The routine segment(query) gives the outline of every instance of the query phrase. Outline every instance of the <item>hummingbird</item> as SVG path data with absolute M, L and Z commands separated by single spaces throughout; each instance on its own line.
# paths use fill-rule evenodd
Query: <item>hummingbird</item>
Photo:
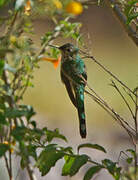
M 86 138 L 86 121 L 84 103 L 84 94 L 85 88 L 87 81 L 87 77 L 86 68 L 84 62 L 80 56 L 79 53 L 79 48 L 70 43 L 68 43 L 59 47 L 59 51 L 60 50 L 62 55 L 61 62 L 61 67 L 60 71 L 61 79 L 65 86 L 71 101 L 76 108 L 78 112 L 79 122 L 79 126 L 80 134 L 82 138 Z

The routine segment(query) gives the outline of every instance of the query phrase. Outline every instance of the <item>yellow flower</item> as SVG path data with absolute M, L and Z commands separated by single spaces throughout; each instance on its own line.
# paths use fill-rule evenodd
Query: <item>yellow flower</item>
M 10 152 L 13 153 L 14 151 L 15 150 L 11 147 L 16 145 L 16 142 L 14 141 L 10 143 Z M 8 141 L 4 141 L 3 144 L 9 145 L 9 142 Z
M 57 9 L 61 9 L 62 7 L 62 2 L 61 4 L 60 0 L 53 0 L 53 2 Z
M 74 1 L 70 2 L 66 7 L 66 11 L 71 14 L 76 15 L 78 15 L 82 13 L 83 11 L 83 7 L 81 3 Z
M 10 143 L 7 141 L 5 141 L 2 143 L 8 145 Z
M 12 35 L 10 37 L 10 42 L 14 44 L 17 40 L 16 36 Z

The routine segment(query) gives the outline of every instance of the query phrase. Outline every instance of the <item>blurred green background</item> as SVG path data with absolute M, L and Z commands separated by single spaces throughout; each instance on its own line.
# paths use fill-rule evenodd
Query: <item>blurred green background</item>
M 52 129 L 59 128 L 61 133 L 65 135 L 69 141 L 68 144 L 76 148 L 78 144 L 86 142 L 99 144 L 104 146 L 108 153 L 107 155 L 97 152 L 91 150 L 87 151 L 93 158 L 98 160 L 109 157 L 116 162 L 120 151 L 127 149 L 132 146 L 126 133 L 104 110 L 89 97 L 85 94 L 85 105 L 87 121 L 87 138 L 83 141 L 79 134 L 79 123 L 76 109 L 74 107 L 69 99 L 65 88 L 60 79 L 60 67 L 55 70 L 50 62 L 40 62 L 40 68 L 35 71 L 34 88 L 29 88 L 26 93 L 23 103 L 25 103 L 33 106 L 37 114 L 34 118 L 39 124 L 41 127 L 46 126 Z M 89 49 L 94 57 L 95 57 L 113 73 L 132 89 L 134 89 L 138 84 L 138 51 L 136 46 L 125 32 L 117 19 L 112 14 L 110 10 L 106 7 L 91 6 L 87 9 L 79 16 L 74 20 L 82 23 L 82 32 L 86 45 Z M 93 62 L 94 61 L 84 59 L 87 67 L 88 75 L 88 82 L 95 90 L 102 97 L 119 113 L 126 118 L 127 121 L 131 121 L 130 116 L 125 105 L 124 104 L 115 89 L 109 85 L 112 78 Z M 32 38 L 39 44 L 40 37 L 47 31 L 52 30 L 53 26 L 46 16 L 45 18 L 37 18 L 34 22 L 36 35 Z M 52 169 L 48 176 L 44 177 L 40 177 L 38 172 L 37 175 L 39 180 L 44 179 L 48 179 L 52 180 L 56 178 L 56 180 L 81 180 L 82 178 L 84 167 L 79 174 L 71 178 L 67 177 L 60 177 L 61 168 L 60 166 L 62 162 L 60 161 L 56 167 Z M 94 179 L 96 180 L 113 179 L 106 172 L 102 172 Z M 54 43 L 57 45 L 61 45 L 67 42 L 72 42 L 71 40 L 59 39 Z M 21 179 L 25 179 L 25 175 Z
M 68 96 L 65 88 L 60 79 L 60 67 L 56 70 L 54 69 L 52 64 L 47 62 L 40 62 L 40 69 L 36 70 L 34 82 L 35 87 L 28 90 L 25 96 L 24 103 L 33 105 L 38 114 L 35 118 L 38 123 L 42 126 L 45 125 L 53 129 L 58 127 L 62 133 L 69 139 L 69 144 L 75 147 L 80 143 L 88 142 L 101 144 L 106 148 L 110 157 L 116 161 L 120 151 L 131 147 L 127 134 L 104 110 L 89 97 L 85 95 L 85 105 L 87 121 L 87 128 L 88 134 L 86 140 L 82 140 L 79 135 L 77 111 L 71 103 Z M 86 45 L 94 56 L 104 65 L 127 85 L 133 90 L 138 84 L 138 51 L 136 46 L 128 36 L 116 18 L 112 15 L 111 10 L 106 7 L 100 7 L 92 6 L 81 15 L 77 17 L 76 21 L 82 22 L 82 33 L 84 37 Z M 119 113 L 126 118 L 127 121 L 131 121 L 131 118 L 124 103 L 122 101 L 115 89 L 109 85 L 112 78 L 93 62 L 85 59 L 88 73 L 88 82 L 96 91 L 100 95 Z M 37 41 L 45 31 L 52 29 L 52 24 L 46 19 L 37 19 L 34 23 L 37 36 L 35 40 Z M 107 179 L 111 180 L 113 178 L 103 173 L 101 173 L 94 179 L 99 180 Z M 56 45 L 61 45 L 67 42 L 73 42 L 70 40 L 60 39 L 55 42 Z M 94 155 L 94 159 L 102 159 L 105 155 L 93 151 Z M 80 179 L 82 174 L 79 174 L 73 178 L 59 177 L 59 179 L 69 179 L 73 180 Z M 54 180 L 55 175 L 52 170 L 51 172 L 47 177 Z
M 138 84 L 138 53 L 137 48 L 133 42 L 129 38 L 122 28 L 117 20 L 112 16 L 111 12 L 108 8 L 98 7 L 90 7 L 89 9 L 84 11 L 84 13 L 77 18 L 76 21 L 82 22 L 82 33 L 84 36 L 86 45 L 94 56 L 113 73 L 123 81 L 127 85 L 133 90 Z M 40 62 L 40 69 L 36 70 L 35 73 L 34 83 L 35 87 L 28 90 L 25 96 L 24 103 L 30 104 L 34 106 L 39 115 L 39 117 L 37 121 L 43 124 L 51 124 L 52 127 L 59 127 L 68 138 L 72 138 L 72 132 L 76 138 L 80 139 L 78 131 L 78 120 L 77 113 L 70 101 L 65 88 L 60 79 L 60 66 L 55 70 L 52 64 L 48 62 Z M 111 105 L 119 112 L 123 115 L 129 120 L 129 116 L 127 113 L 126 108 L 121 101 L 121 99 L 115 89 L 109 85 L 112 78 L 93 62 L 91 60 L 85 59 L 85 63 L 87 67 L 88 75 L 88 83 Z M 91 98 L 86 95 L 85 98 L 85 102 L 87 118 L 88 138 L 93 139 L 94 134 L 92 130 L 94 128 L 102 130 L 108 128 L 108 130 L 116 127 L 119 128 L 119 126 L 112 120 L 110 116 L 99 107 Z M 34 37 L 37 42 L 39 39 L 47 30 L 52 29 L 52 24 L 46 19 L 38 19 L 34 21 L 36 36 Z M 60 39 L 55 42 L 56 45 L 61 45 L 67 42 L 73 42 L 70 40 Z M 88 40 L 88 33 L 90 37 Z

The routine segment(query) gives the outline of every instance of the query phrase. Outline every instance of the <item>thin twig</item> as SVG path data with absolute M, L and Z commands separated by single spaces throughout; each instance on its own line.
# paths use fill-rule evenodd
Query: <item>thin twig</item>
M 12 180 L 12 158 L 11 149 L 9 149 L 9 164 L 10 176 L 10 180 Z M 12 125 L 12 121 L 13 120 L 9 119 L 10 126 L 9 137 L 9 141 L 8 139 L 9 143 L 11 143 L 11 135 Z
M 35 175 L 34 174 L 33 169 L 30 164 L 31 163 L 28 163 L 27 168 L 27 170 L 30 180 L 37 180 Z
M 123 89 L 128 95 L 131 99 L 135 105 L 136 105 L 136 104 L 135 100 L 131 94 L 132 93 L 127 92 L 125 88 L 123 86 Z
M 135 117 L 134 115 L 135 122 L 136 136 L 137 139 L 138 137 L 137 138 L 138 135 L 138 129 L 137 124 L 137 120 L 138 116 L 137 118 L 138 112 L 138 97 L 136 97 L 135 104 L 136 104 L 135 107 Z M 136 89 L 136 94 L 138 94 L 138 89 Z
M 10 35 L 13 29 L 13 27 L 16 21 L 17 16 L 19 11 L 16 11 L 13 17 L 13 19 L 7 30 L 6 34 L 5 32 L 5 37 L 6 37 Z
M 27 169 L 30 179 L 31 180 L 36 180 L 35 174 L 34 173 L 30 166 L 30 164 L 28 164 Z M 4 71 L 3 76 L 4 81 L 7 86 L 10 87 L 10 81 L 8 77 L 8 73 L 7 75 L 6 71 Z M 11 96 L 9 96 L 9 102 L 8 102 L 10 107 L 14 108 L 15 106 L 16 108 L 16 103 L 14 102 L 14 98 Z M 9 149 L 9 159 L 10 163 L 9 161 L 10 166 L 10 170 L 12 170 L 12 164 L 11 153 Z M 14 123 L 18 124 L 17 123 L 17 118 L 15 118 L 14 121 Z M 9 175 L 10 177 L 11 178 L 12 178 L 11 174 L 12 176 L 12 172 L 11 171 Z
M 5 162 L 8 173 L 8 174 L 10 178 L 10 170 L 7 157 L 6 158 L 6 154 L 5 153 L 4 158 Z
M 137 121 L 138 107 L 138 99 L 136 96 L 136 100 L 135 103 L 136 101 L 135 112 L 135 118 L 134 116 L 135 123 L 136 137 L 135 150 L 135 180 L 137 177 L 138 168 L 137 170 L 138 163 L 137 165 L 138 158 L 137 160 L 138 156 L 138 134 L 137 129 L 138 131 L 137 127 L 138 129 L 137 125 Z M 136 89 L 136 95 L 138 93 L 138 89 Z
M 53 33 L 50 39 L 43 44 L 43 45 L 36 55 L 35 58 L 36 60 L 38 58 L 39 61 L 39 57 L 48 47 L 49 49 L 49 45 L 52 44 L 53 40 L 58 36 L 59 36 L 61 32 L 58 30 L 58 32 L 55 28 L 53 32 Z M 60 30 L 61 29 L 64 27 L 64 24 L 61 24 L 58 26 Z M 70 17 L 68 17 L 63 21 L 68 21 Z
M 98 98 L 94 96 L 94 95 L 89 92 L 85 90 L 86 93 L 92 97 L 94 101 L 96 101 L 105 111 L 106 109 L 106 112 L 120 124 L 127 132 L 131 138 L 133 142 L 133 137 L 134 135 L 132 132 L 133 132 L 135 132 L 133 128 L 118 114 L 116 114 L 118 113 L 114 111 L 114 109 L 109 106 L 106 102 L 104 103 Z M 131 132 L 131 131 L 129 130 L 130 129 L 133 131 Z M 127 126 L 128 127 L 130 128 L 128 129 Z
M 116 76 L 103 65 L 92 56 L 89 55 L 85 52 L 81 50 L 79 51 L 87 56 L 84 57 L 86 58 L 90 58 L 91 59 L 98 65 L 106 72 L 116 80 L 123 86 L 133 94 L 133 95 L 138 96 L 138 95 L 135 94 L 137 93 L 135 93 L 127 86 Z
M 89 96 L 93 98 L 92 99 L 102 107 L 111 117 L 115 120 L 125 129 L 129 136 L 132 141 L 133 145 L 134 143 L 134 134 L 128 130 L 128 129 L 123 123 L 121 118 L 120 120 L 120 116 L 112 109 L 108 109 L 105 105 L 101 103 L 101 101 L 96 98 L 94 98 L 96 97 L 87 91 L 84 91 L 89 95 L 91 95 Z M 130 129 L 132 129 L 134 131 L 129 125 L 128 123 L 124 121 L 126 125 L 130 127 Z
M 124 101 L 130 112 L 134 120 L 135 116 L 130 106 L 125 98 L 119 89 L 116 85 L 114 81 L 113 80 L 111 85 L 117 90 L 117 91 L 120 95 Z
M 106 107 L 115 115 L 119 118 L 119 120 L 123 121 L 131 130 L 135 132 L 135 131 L 123 118 L 113 110 L 114 109 L 110 107 L 99 95 L 95 92 L 93 88 L 90 87 L 90 86 L 84 78 L 82 76 L 83 81 L 85 82 L 87 86 L 96 96 L 96 98 L 97 96 L 99 100 L 100 98 L 101 103 Z

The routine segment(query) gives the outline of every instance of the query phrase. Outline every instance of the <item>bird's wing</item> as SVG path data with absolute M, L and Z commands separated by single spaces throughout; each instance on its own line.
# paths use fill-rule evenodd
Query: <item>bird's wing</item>
M 87 80 L 87 72 L 86 74 L 87 70 L 86 72 L 86 66 L 84 64 L 84 73 L 83 71 L 82 75 L 85 80 L 86 82 Z
M 85 87 L 87 79 L 87 75 L 85 70 L 85 66 L 84 63 L 82 68 L 82 64 L 80 67 L 80 64 L 77 64 L 77 65 L 71 62 L 66 62 L 62 64 L 62 66 L 61 71 L 64 76 L 71 82 L 73 83 L 71 84 L 83 84 Z
M 70 99 L 75 107 L 76 107 L 76 101 L 73 89 L 71 83 L 68 78 L 64 75 L 62 71 L 61 72 L 61 77 L 62 81 L 65 85 L 67 91 L 70 98 Z

